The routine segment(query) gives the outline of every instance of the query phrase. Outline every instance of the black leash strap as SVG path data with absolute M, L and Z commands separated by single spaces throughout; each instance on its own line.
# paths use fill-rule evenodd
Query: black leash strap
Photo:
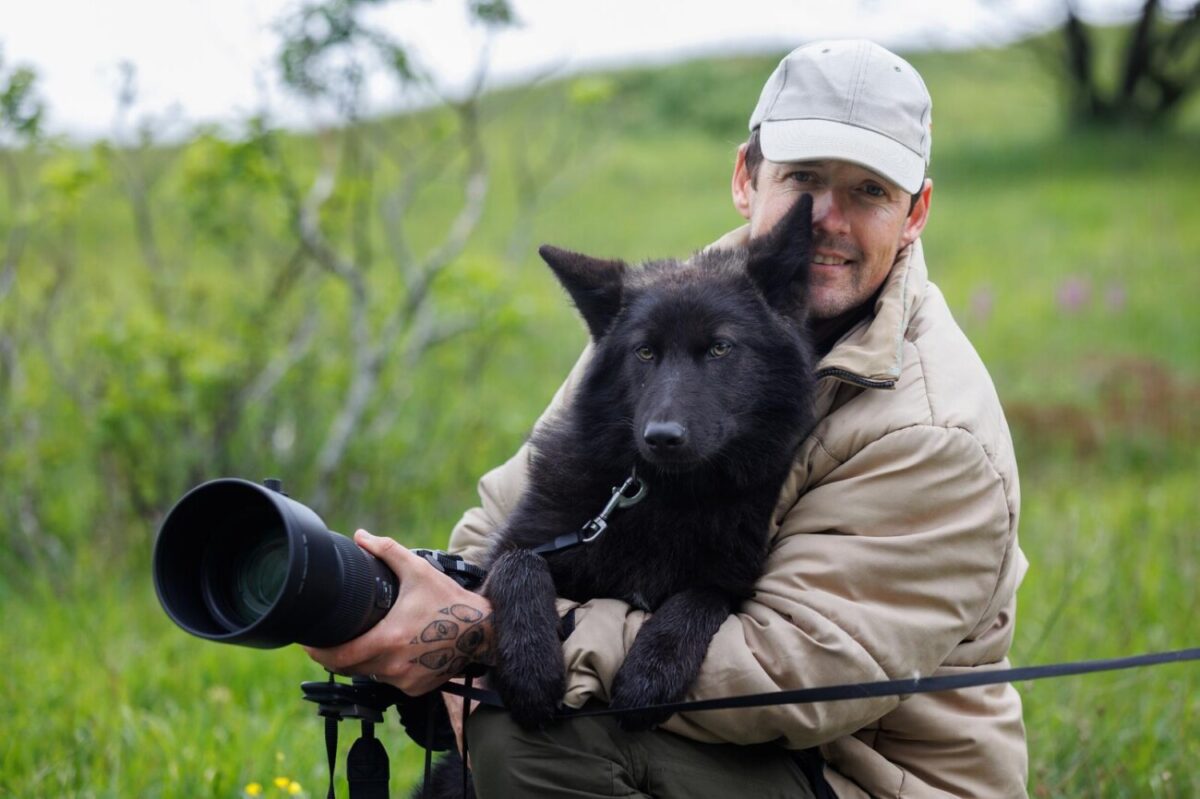
M 470 698 L 464 695 L 461 721 L 462 735 L 461 749 L 462 767 L 462 794 L 464 798 L 473 795 L 468 792 L 470 782 L 468 756 L 467 724 L 470 713 Z M 468 673 L 465 677 L 464 688 L 469 691 L 472 687 L 472 676 Z
M 435 734 L 435 721 L 437 708 L 435 703 L 441 701 L 441 697 L 437 691 L 430 691 L 426 696 L 426 721 L 423 788 L 426 793 L 430 790 L 432 775 L 432 758 L 434 749 L 433 742 Z
M 1200 647 L 1120 658 L 1082 661 L 939 676 L 819 687 L 659 705 L 642 708 L 567 710 L 559 713 L 560 718 L 619 715 L 637 710 L 653 709 L 672 713 L 857 699 L 927 693 L 1011 682 L 1025 682 L 1054 677 L 1058 677 L 1200 660 Z M 496 707 L 505 707 L 495 692 L 446 683 L 441 690 Z
M 426 714 L 423 790 L 422 796 L 427 796 L 432 789 L 432 758 L 435 747 L 435 721 L 439 709 L 436 704 L 443 701 L 442 694 L 437 691 L 430 691 L 426 696 L 427 707 Z M 463 695 L 461 756 L 462 766 L 462 795 L 466 797 L 472 795 L 467 792 L 470 784 L 468 761 L 467 721 L 470 714 L 470 697 Z M 463 674 L 465 691 L 472 692 L 473 675 L 469 671 Z

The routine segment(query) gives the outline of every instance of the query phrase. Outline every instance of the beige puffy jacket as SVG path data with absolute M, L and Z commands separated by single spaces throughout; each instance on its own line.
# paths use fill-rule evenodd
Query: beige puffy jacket
M 874 314 L 847 333 L 818 365 L 817 425 L 802 445 L 780 495 L 770 532 L 770 557 L 754 596 L 720 627 L 688 698 L 711 698 L 845 683 L 958 673 L 1006 667 L 1014 624 L 1015 592 L 1027 565 L 1017 543 L 1019 496 L 1017 470 L 1010 434 L 990 377 L 927 274 L 919 241 L 901 253 L 877 301 Z M 941 693 L 676 715 L 664 728 L 693 739 L 747 744 L 774 741 L 795 750 L 820 744 L 828 781 L 841 799 L 861 797 L 1024 797 L 1027 756 L 1020 698 L 1010 684 Z M 606 701 L 613 677 L 647 615 L 615 599 L 596 599 L 577 608 L 575 630 L 563 645 L 568 671 L 567 704 L 577 707 L 592 698 Z M 451 549 L 476 563 L 483 559 L 490 534 L 512 510 L 526 483 L 529 450 L 525 447 L 479 482 L 482 506 L 468 511 L 452 533 Z M 578 364 L 546 413 L 567 402 L 582 368 Z M 717 244 L 740 243 L 746 234 L 739 229 Z

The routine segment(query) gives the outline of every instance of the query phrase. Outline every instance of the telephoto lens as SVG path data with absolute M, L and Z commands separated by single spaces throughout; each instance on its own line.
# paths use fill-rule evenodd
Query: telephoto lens
M 187 493 L 167 514 L 158 533 L 153 554 L 153 577 L 158 598 L 169 617 L 185 631 L 208 640 L 270 649 L 294 643 L 323 647 L 341 644 L 367 631 L 385 615 L 396 597 L 397 578 L 384 564 L 344 536 L 329 530 L 314 511 L 283 494 L 278 481 L 267 480 L 263 486 L 233 477 L 206 482 Z

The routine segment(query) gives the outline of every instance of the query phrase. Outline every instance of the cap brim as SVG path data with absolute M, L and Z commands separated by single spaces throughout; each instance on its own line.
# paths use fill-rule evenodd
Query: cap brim
M 925 175 L 925 162 L 923 156 L 892 139 L 869 129 L 827 120 L 802 119 L 790 120 L 764 121 L 760 127 L 760 143 L 764 158 L 776 162 L 785 162 L 836 159 L 857 164 L 877 173 L 912 195 L 921 189 Z

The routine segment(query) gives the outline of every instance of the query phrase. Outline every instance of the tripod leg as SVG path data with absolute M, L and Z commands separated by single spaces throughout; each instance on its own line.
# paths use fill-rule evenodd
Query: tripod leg
M 374 735 L 374 723 L 363 720 L 362 725 L 362 735 L 352 746 L 347 759 L 347 767 L 350 799 L 388 799 L 389 775 L 388 755 L 384 746 Z

